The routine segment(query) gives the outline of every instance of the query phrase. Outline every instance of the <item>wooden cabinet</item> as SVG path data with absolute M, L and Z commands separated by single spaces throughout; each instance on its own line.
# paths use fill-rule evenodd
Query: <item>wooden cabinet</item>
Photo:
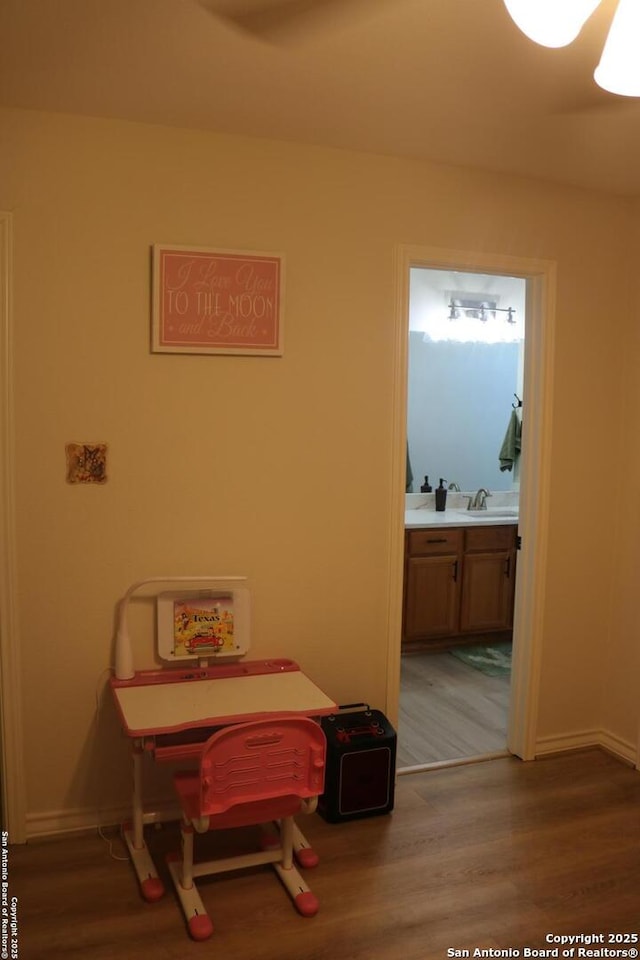
M 463 531 L 459 529 L 409 531 L 407 538 L 407 558 L 405 580 L 405 600 L 404 633 L 407 639 L 429 638 L 449 635 L 457 630 L 460 595 L 460 564 L 463 542 Z
M 473 635 L 508 631 L 512 628 L 516 553 L 516 526 L 482 526 L 475 527 L 414 529 L 406 532 L 406 546 L 403 630 L 403 650 L 445 646 L 468 639 Z
M 465 536 L 464 570 L 460 614 L 460 631 L 477 633 L 508 630 L 512 628 L 515 576 L 515 526 L 487 526 L 466 529 Z

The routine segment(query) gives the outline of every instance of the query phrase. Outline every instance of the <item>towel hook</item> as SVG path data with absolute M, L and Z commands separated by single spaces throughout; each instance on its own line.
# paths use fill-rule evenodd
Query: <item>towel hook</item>
M 515 392 L 514 395 L 516 402 L 511 404 L 513 409 L 517 409 L 522 407 L 522 401 L 518 396 Z

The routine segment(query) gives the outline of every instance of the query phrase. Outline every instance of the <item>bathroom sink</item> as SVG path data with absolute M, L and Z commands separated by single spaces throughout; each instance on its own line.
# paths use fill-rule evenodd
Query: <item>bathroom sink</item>
M 512 519 L 517 520 L 519 516 L 519 509 L 499 508 L 488 508 L 485 510 L 476 511 L 462 510 L 456 511 L 460 514 L 471 520 L 476 519 L 488 519 L 492 518 L 501 519 Z

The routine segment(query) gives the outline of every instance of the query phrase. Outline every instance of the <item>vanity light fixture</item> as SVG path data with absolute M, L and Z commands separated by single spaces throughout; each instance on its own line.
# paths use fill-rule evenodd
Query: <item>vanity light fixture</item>
M 513 307 L 503 308 L 498 308 L 496 302 L 483 301 L 468 299 L 451 299 L 448 305 L 449 310 L 448 319 L 454 321 L 463 317 L 474 319 L 478 319 L 485 324 L 491 318 L 495 319 L 498 312 L 503 312 L 507 314 L 506 321 L 511 324 L 517 323 L 514 317 L 516 311 Z
M 619 0 L 594 78 L 599 87 L 615 94 L 632 97 L 640 97 L 640 59 L 637 55 L 637 38 L 640 27 L 640 5 L 637 0 Z M 503 0 L 508 12 L 521 31 L 533 41 L 544 46 L 555 48 L 566 46 L 576 39 L 582 27 L 603 0 Z

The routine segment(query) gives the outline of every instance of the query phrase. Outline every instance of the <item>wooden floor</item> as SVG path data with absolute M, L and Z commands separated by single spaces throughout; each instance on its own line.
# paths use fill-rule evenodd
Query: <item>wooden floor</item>
M 504 750 L 506 745 L 510 684 L 509 677 L 491 677 L 462 662 L 447 652 L 407 655 L 402 657 L 399 719 L 398 728 L 398 767 L 473 756 Z
M 201 944 L 190 941 L 172 890 L 154 905 L 141 901 L 130 863 L 110 858 L 108 847 L 94 834 L 9 848 L 9 897 L 17 897 L 21 960 L 151 960 L 183 960 L 195 957 L 245 960 L 445 960 L 448 949 L 495 948 L 548 947 L 544 934 L 639 932 L 640 909 L 640 775 L 597 749 L 526 763 L 510 758 L 399 777 L 393 814 L 332 826 L 315 815 L 304 819 L 304 829 L 322 858 L 319 866 L 305 875 L 322 904 L 315 919 L 299 918 L 277 878 L 268 867 L 200 881 L 200 890 L 217 927 L 210 942 Z M 172 824 L 161 831 L 150 830 L 150 846 L 166 879 L 162 853 L 176 845 L 177 831 Z M 119 840 L 115 852 L 124 855 Z

